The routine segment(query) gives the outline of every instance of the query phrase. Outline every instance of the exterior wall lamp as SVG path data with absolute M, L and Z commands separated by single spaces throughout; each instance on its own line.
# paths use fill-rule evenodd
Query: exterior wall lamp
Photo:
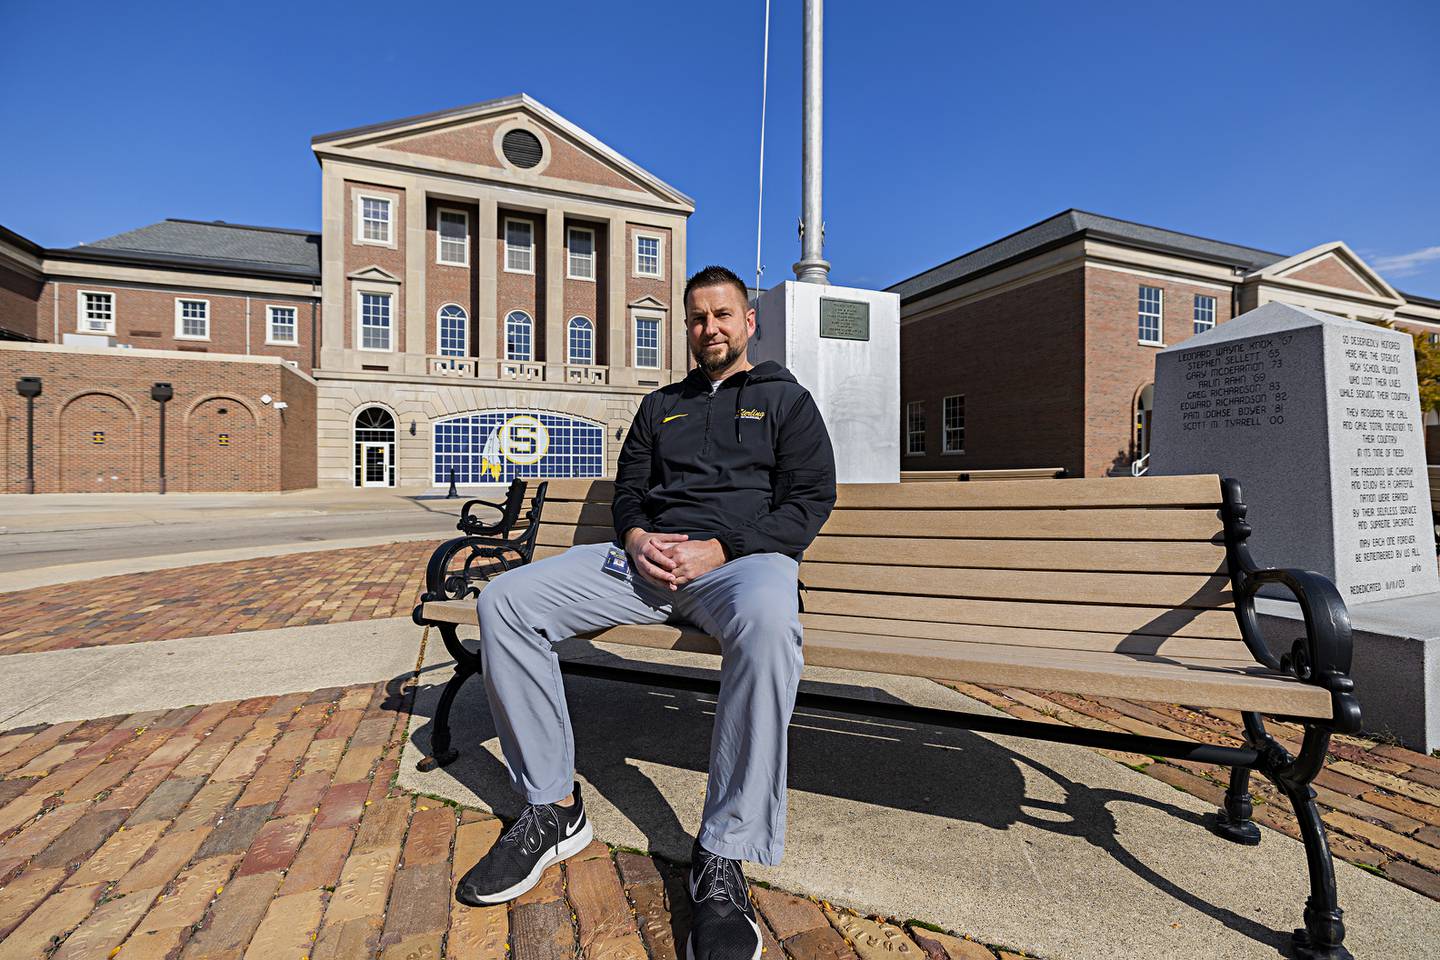
M 160 404 L 159 411 L 159 494 L 165 494 L 167 485 L 166 472 L 166 405 L 173 397 L 174 393 L 172 384 L 168 382 L 157 382 L 152 385 L 150 393 L 151 399 Z
M 17 393 L 27 400 L 27 428 L 26 453 L 27 461 L 26 484 L 26 493 L 31 494 L 35 493 L 34 462 L 34 399 L 42 394 L 43 384 L 40 377 L 21 377 L 16 384 Z

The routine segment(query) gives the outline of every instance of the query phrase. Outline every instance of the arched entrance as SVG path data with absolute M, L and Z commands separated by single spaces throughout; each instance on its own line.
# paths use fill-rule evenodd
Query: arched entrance
M 60 416 L 60 492 L 139 492 L 141 488 L 137 467 L 137 430 L 134 411 L 116 395 L 91 392 L 77 397 L 67 403 Z
M 1155 386 L 1151 383 L 1142 388 L 1137 394 L 1135 406 L 1134 429 L 1135 459 L 1138 460 L 1150 455 L 1151 423 L 1154 402 L 1153 395 Z
M 395 420 L 390 412 L 382 407 L 372 406 L 359 410 L 354 420 L 354 484 L 358 487 L 391 487 L 395 485 L 394 472 L 395 450 Z
M 258 427 L 253 413 L 236 399 L 229 397 L 213 397 L 200 402 L 190 410 L 185 427 L 188 491 L 246 491 L 258 489 Z

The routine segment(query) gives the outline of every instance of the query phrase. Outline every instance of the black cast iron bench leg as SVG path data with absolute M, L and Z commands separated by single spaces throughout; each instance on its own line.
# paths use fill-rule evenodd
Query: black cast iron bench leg
M 456 662 L 455 670 L 443 689 L 432 721 L 431 742 L 431 755 L 417 762 L 417 769 L 426 772 L 448 765 L 458 758 L 458 751 L 451 746 L 450 713 L 455 699 L 460 689 L 469 678 L 481 672 L 481 657 L 466 650 L 459 640 L 455 624 L 437 624 L 446 647 Z

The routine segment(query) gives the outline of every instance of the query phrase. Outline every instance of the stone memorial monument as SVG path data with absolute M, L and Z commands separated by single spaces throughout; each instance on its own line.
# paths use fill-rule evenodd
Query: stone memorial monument
M 1355 632 L 1353 672 L 1368 730 L 1391 732 L 1422 751 L 1440 746 L 1440 587 L 1412 339 L 1407 333 L 1279 303 L 1269 303 L 1157 354 L 1149 474 L 1215 473 L 1238 480 L 1258 534 L 1248 542 L 1259 565 L 1309 568 L 1334 580 L 1349 609 Z M 1256 608 L 1278 627 L 1300 615 L 1287 590 L 1266 588 Z
M 1272 302 L 1157 354 L 1149 473 L 1157 474 L 1219 473 L 1240 480 L 1251 518 L 1266 535 L 1251 544 L 1257 563 L 1311 568 L 1334 579 L 1348 605 L 1440 591 L 1412 342 L 1408 333 Z

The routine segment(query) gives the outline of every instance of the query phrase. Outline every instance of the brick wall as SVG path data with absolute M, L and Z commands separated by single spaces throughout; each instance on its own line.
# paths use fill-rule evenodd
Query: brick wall
M 506 317 L 514 310 L 524 311 L 532 319 L 532 359 L 538 363 L 546 359 L 544 296 L 546 277 L 546 256 L 545 217 L 508 210 L 501 208 L 498 213 L 497 226 L 500 241 L 496 246 L 497 306 L 496 357 L 506 358 Z M 533 247 L 532 258 L 533 274 L 513 272 L 505 270 L 506 255 L 505 244 L 507 219 L 525 220 L 532 224 Z
M 1334 256 L 1330 254 L 1300 269 L 1286 275 L 1286 279 L 1298 280 L 1365 293 L 1374 293 L 1370 287 L 1359 280 L 1356 275 Z
M 37 330 L 38 303 L 43 286 L 39 280 L 0 264 L 0 329 L 30 337 L 41 337 Z
M 476 340 L 476 305 L 478 301 L 478 284 L 476 226 L 478 213 L 477 206 L 430 199 L 427 204 L 426 313 L 425 318 L 411 318 L 411 322 L 423 322 L 425 329 L 425 353 L 439 354 L 438 313 L 442 306 L 455 303 L 464 309 L 467 317 L 467 356 L 478 355 Z M 438 212 L 440 208 L 462 211 L 467 215 L 469 244 L 467 265 L 440 263 L 438 259 Z
M 1193 337 L 1194 299 L 1198 294 L 1216 298 L 1215 320 L 1220 323 L 1231 317 L 1231 295 L 1225 290 L 1108 269 L 1086 267 L 1084 280 L 1085 324 L 1083 397 L 1076 398 L 1084 409 L 1084 476 L 1103 476 L 1112 472 L 1128 472 L 1130 462 L 1136 457 L 1135 402 L 1141 389 L 1154 381 L 1155 355 L 1159 347 L 1140 345 L 1138 325 L 1139 289 L 1140 285 L 1162 288 L 1162 338 L 1166 347 Z
M 949 470 L 1060 466 L 1077 475 L 1083 467 L 1083 318 L 1084 270 L 1077 269 L 956 307 L 935 316 L 901 326 L 901 468 L 908 470 Z M 965 453 L 942 454 L 942 397 L 965 395 Z M 904 412 L 909 401 L 924 401 L 926 416 L 926 455 L 906 456 Z
M 315 387 L 312 381 L 273 361 L 208 359 L 106 349 L 0 344 L 0 379 L 9 384 L 26 375 L 43 378 L 43 393 L 35 402 L 35 492 L 147 492 L 159 490 L 160 406 L 148 396 L 153 382 L 171 382 L 175 393 L 166 410 L 166 474 L 168 491 L 270 491 L 315 485 Z M 23 494 L 26 474 L 26 404 L 13 390 L 0 396 L 0 490 Z M 283 413 L 259 400 L 265 394 L 290 405 Z
M 251 295 L 178 288 L 146 288 L 98 282 L 47 281 L 39 297 L 39 338 L 60 343 L 65 333 L 90 333 L 79 326 L 80 291 L 89 291 L 112 294 L 114 313 L 114 336 L 117 342 L 138 349 L 160 349 L 194 353 L 215 353 L 278 357 L 295 362 L 299 369 L 310 372 L 312 356 L 312 308 L 318 333 L 319 307 L 315 301 L 282 296 Z M 176 304 L 181 298 L 208 301 L 209 339 L 177 338 Z M 296 345 L 267 344 L 268 305 L 295 309 Z M 60 338 L 54 337 L 56 300 Z

